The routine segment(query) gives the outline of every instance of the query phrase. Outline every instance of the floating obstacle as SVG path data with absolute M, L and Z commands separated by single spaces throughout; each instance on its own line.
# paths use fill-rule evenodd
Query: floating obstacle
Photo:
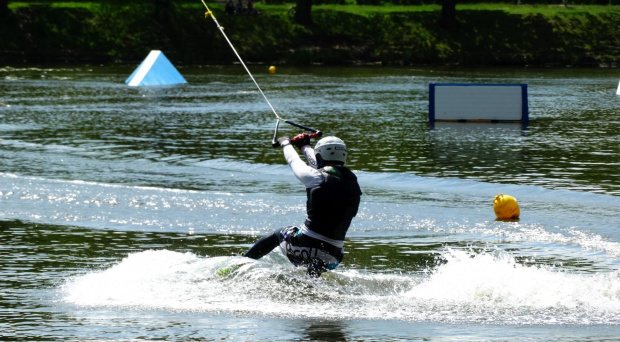
M 188 83 L 161 51 L 157 50 L 152 50 L 149 54 L 138 67 L 129 77 L 125 82 L 130 86 L 156 86 Z
M 515 219 L 519 218 L 520 213 L 520 209 L 518 205 L 517 200 L 513 197 L 509 195 L 505 195 L 500 193 L 494 199 L 493 203 L 494 211 L 498 219 Z
M 430 83 L 429 88 L 429 121 L 432 125 L 436 122 L 519 122 L 525 127 L 528 123 L 527 84 L 471 84 L 449 83 Z

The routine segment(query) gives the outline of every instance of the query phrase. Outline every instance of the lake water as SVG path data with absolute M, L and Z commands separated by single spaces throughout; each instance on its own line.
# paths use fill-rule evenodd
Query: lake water
M 276 74 L 269 74 L 266 66 L 253 66 L 251 71 L 280 116 L 344 139 L 350 150 L 349 167 L 355 171 L 364 193 L 360 210 L 349 231 L 343 264 L 318 279 L 310 279 L 276 251 L 258 261 L 230 255 L 248 248 L 259 237 L 279 227 L 303 223 L 306 193 L 285 163 L 280 149 L 270 147 L 276 118 L 241 66 L 179 68 L 189 84 L 155 89 L 131 88 L 123 83 L 136 66 L 61 66 L 49 67 L 0 67 L 0 132 L 0 340 L 79 341 L 180 340 L 233 341 L 617 341 L 620 331 L 620 98 L 615 94 L 619 78 L 617 70 L 551 69 L 506 69 L 278 67 Z M 518 124 L 428 123 L 428 88 L 429 82 L 528 83 L 530 122 L 525 129 Z M 517 197 L 522 212 L 519 220 L 497 221 L 491 203 L 499 192 Z M 300 130 L 282 123 L 280 133 L 293 136 Z

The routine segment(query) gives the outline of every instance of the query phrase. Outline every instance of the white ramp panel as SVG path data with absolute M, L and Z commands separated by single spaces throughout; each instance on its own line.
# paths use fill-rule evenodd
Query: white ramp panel
M 472 121 L 479 122 L 483 121 L 494 122 L 518 122 L 527 121 L 527 100 L 526 85 L 518 84 L 430 84 L 429 120 L 434 121 Z

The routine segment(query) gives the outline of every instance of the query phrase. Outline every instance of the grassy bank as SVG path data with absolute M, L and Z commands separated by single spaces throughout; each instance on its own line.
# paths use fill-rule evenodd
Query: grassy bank
M 304 64 L 314 63 L 337 64 L 380 63 L 386 65 L 444 64 L 483 65 L 617 66 L 620 62 L 620 6 L 521 6 L 502 4 L 457 5 L 458 28 L 453 32 L 440 30 L 437 25 L 440 9 L 438 5 L 401 6 L 318 5 L 313 7 L 314 26 L 306 27 L 294 24 L 288 17 L 287 11 L 292 4 L 269 5 L 258 3 L 259 16 L 226 16 L 223 3 L 209 4 L 221 25 L 244 59 L 253 63 Z M 151 49 L 162 49 L 175 63 L 198 64 L 229 64 L 237 60 L 213 21 L 204 17 L 204 8 L 201 3 L 179 5 L 164 14 L 157 12 L 147 4 L 129 6 L 94 3 L 52 3 L 45 6 L 11 2 L 11 13 L 0 28 L 0 58 L 3 62 L 37 62 L 78 61 L 87 62 L 140 61 Z

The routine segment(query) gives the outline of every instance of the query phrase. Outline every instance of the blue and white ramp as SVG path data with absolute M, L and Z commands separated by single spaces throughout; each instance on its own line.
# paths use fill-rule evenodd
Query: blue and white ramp
M 168 85 L 188 83 L 160 50 L 152 50 L 142 63 L 138 67 L 129 77 L 125 82 L 130 86 L 147 86 Z

